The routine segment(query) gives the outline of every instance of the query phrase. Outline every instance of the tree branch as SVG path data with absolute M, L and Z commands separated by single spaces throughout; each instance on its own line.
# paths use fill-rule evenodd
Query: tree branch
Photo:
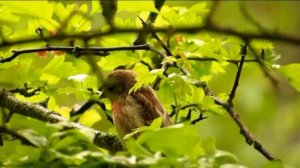
M 276 159 L 265 149 L 265 148 L 266 147 L 262 146 L 260 142 L 256 140 L 245 125 L 241 120 L 238 114 L 234 112 L 232 105 L 230 105 L 227 103 L 222 101 L 215 97 L 214 96 L 215 103 L 223 107 L 228 113 L 240 129 L 240 133 L 244 136 L 247 143 L 248 144 L 251 146 L 252 146 L 266 158 L 271 161 Z
M 75 111 L 76 110 L 72 110 L 70 114 L 71 116 L 72 117 L 82 114 L 95 104 L 99 105 L 99 107 L 103 110 L 108 121 L 110 121 L 113 125 L 113 120 L 111 116 L 107 114 L 107 110 L 105 104 L 103 102 L 96 100 L 91 99 L 91 100 L 88 101 L 83 104 L 79 109 Z
M 246 6 L 246 2 L 241 2 L 239 8 L 240 6 L 240 10 L 245 19 L 246 19 L 262 32 L 267 34 L 271 34 L 267 32 L 270 32 L 270 30 L 269 30 L 262 25 L 261 23 L 254 19 L 256 18 L 252 17 Z
M 269 160 L 275 160 L 275 158 L 271 156 L 271 154 L 262 146 L 260 142 L 258 142 L 250 132 L 243 122 L 241 120 L 238 114 L 234 112 L 233 107 L 233 101 L 238 85 L 246 54 L 247 54 L 247 42 L 244 47 L 243 45 L 241 48 L 241 59 L 236 76 L 235 81 L 228 99 L 227 102 L 223 102 L 216 97 L 214 95 L 213 97 L 215 101 L 215 103 L 221 106 L 228 112 L 231 117 L 235 122 L 240 129 L 240 133 L 244 136 L 247 143 L 248 144 L 251 146 L 252 146 Z
M 274 88 L 278 88 L 278 82 L 276 78 L 272 76 L 268 70 L 268 69 L 262 59 L 261 59 L 264 53 L 264 52 L 262 49 L 261 56 L 257 53 L 252 45 L 249 45 L 249 48 L 250 50 L 254 55 L 261 70 L 265 76 L 265 77 L 269 79 Z
M 33 91 L 29 91 L 33 88 L 28 87 L 28 85 L 29 84 L 25 83 L 23 88 L 18 88 L 10 90 L 9 91 L 9 92 L 14 93 L 19 93 L 25 97 L 30 97 L 36 95 L 39 91 L 40 93 L 41 89 L 45 86 L 41 86 L 32 90 Z
M 241 56 L 241 60 L 238 67 L 237 73 L 235 79 L 234 84 L 231 91 L 229 96 L 228 103 L 229 105 L 233 105 L 233 100 L 235 96 L 236 91 L 238 86 L 240 77 L 242 70 L 245 58 L 247 54 L 247 43 L 243 46 L 241 46 L 241 53 L 240 51 Z
M 220 27 L 214 24 L 210 23 L 211 24 L 197 26 L 172 28 L 168 27 L 164 28 L 115 28 L 104 32 L 102 31 L 95 31 L 88 33 L 61 34 L 50 36 L 45 37 L 44 40 L 62 40 L 70 38 L 71 39 L 93 39 L 112 34 L 123 33 L 121 34 L 130 33 L 135 33 L 143 31 L 148 33 L 155 32 L 161 32 L 166 33 L 173 34 L 181 32 L 192 33 L 190 34 L 197 33 L 203 31 L 209 31 L 222 34 L 231 35 L 245 39 L 251 40 L 252 39 L 267 39 L 271 40 L 284 42 L 297 45 L 300 45 L 300 37 L 290 36 L 286 34 L 275 34 L 261 33 L 245 32 L 241 32 L 231 28 L 226 28 Z M 9 40 L 3 41 L 5 42 L 0 43 L 0 48 L 7 47 L 20 44 L 35 42 L 42 41 L 39 37 L 31 36 L 33 37 L 22 38 L 24 39 L 13 40 L 7 41 Z
M 142 31 L 139 31 L 137 36 L 136 39 L 133 44 L 136 45 L 145 44 L 146 42 L 147 37 L 150 32 L 151 34 L 151 32 L 140 30 Z M 158 13 L 154 12 L 150 12 L 150 13 L 147 19 L 147 23 L 151 24 L 154 23 L 158 15 Z M 155 0 L 154 2 L 155 4 L 155 8 L 158 10 L 156 11 L 160 11 L 160 10 L 163 5 L 165 1 L 166 0 Z M 147 25 L 142 27 L 148 29 Z
M 196 57 L 190 56 L 186 58 L 187 60 L 202 61 L 222 61 L 224 60 L 219 60 L 215 58 L 207 57 L 200 57 L 194 56 Z M 240 60 L 232 59 L 228 59 L 224 61 L 231 63 L 236 64 L 240 63 Z M 244 60 L 244 62 L 258 62 L 258 59 L 246 59 L 248 60 Z
M 40 48 L 25 49 L 19 50 L 15 50 L 11 56 L 4 58 L 0 59 L 0 63 L 8 62 L 11 61 L 19 56 L 19 55 L 27 53 L 32 53 L 42 51 L 63 51 L 71 54 L 75 54 L 77 56 L 93 54 L 95 55 L 106 56 L 110 53 L 107 52 L 113 51 L 132 50 L 150 50 L 154 52 L 158 53 L 159 51 L 153 49 L 153 48 L 146 44 L 142 45 L 132 46 L 110 47 L 79 47 L 59 46 L 51 46 Z
M 114 135 L 107 133 L 102 132 L 89 128 L 83 126 L 77 123 L 71 122 L 69 121 L 65 118 L 59 115 L 58 113 L 49 111 L 49 110 L 39 105 L 31 103 L 24 102 L 17 99 L 10 93 L 2 89 L 0 89 L 0 106 L 4 107 L 14 112 L 22 115 L 27 116 L 40 120 L 52 123 L 63 122 L 67 124 L 69 128 L 74 128 L 86 131 L 92 132 L 96 135 L 93 139 L 94 144 L 95 144 L 100 147 L 107 149 L 113 152 L 118 151 L 123 149 L 122 143 L 116 135 Z

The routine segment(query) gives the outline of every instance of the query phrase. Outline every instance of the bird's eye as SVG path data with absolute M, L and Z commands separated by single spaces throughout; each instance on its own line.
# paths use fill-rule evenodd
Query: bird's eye
M 114 87 L 112 86 L 108 88 L 108 91 L 112 92 L 114 89 Z
M 123 85 L 119 85 L 121 84 L 117 85 L 116 85 L 108 87 L 107 90 L 108 92 L 119 95 L 120 94 L 124 91 L 124 89 Z

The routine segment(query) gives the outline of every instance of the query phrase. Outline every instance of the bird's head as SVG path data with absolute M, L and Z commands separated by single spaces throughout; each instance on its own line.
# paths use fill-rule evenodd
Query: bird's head
M 128 95 L 129 90 L 133 87 L 136 82 L 135 78 L 136 76 L 136 75 L 133 71 L 129 70 L 116 70 L 114 71 L 108 75 L 107 79 L 104 81 L 102 86 L 103 92 L 103 96 L 108 98 L 112 101 L 117 99 L 119 97 Z

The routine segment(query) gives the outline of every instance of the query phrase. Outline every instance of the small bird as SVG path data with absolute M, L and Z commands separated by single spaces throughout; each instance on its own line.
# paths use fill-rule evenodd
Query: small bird
M 117 132 L 119 137 L 123 139 L 125 135 L 132 132 L 137 128 L 143 126 L 149 126 L 153 120 L 161 116 L 162 116 L 162 127 L 172 125 L 170 118 L 160 103 L 153 89 L 148 86 L 144 86 L 138 89 L 137 91 L 129 93 L 129 90 L 135 85 L 136 81 L 136 74 L 131 70 L 116 70 L 109 74 L 102 87 L 104 96 L 110 99 L 112 107 L 112 111 L 113 121 Z M 133 137 L 137 138 L 137 134 Z

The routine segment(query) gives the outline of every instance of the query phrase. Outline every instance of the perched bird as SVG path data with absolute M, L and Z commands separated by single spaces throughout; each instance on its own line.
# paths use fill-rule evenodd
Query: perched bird
M 129 70 L 116 70 L 109 74 L 103 85 L 103 95 L 111 100 L 112 108 L 113 121 L 116 128 L 118 134 L 121 139 L 127 134 L 133 131 L 137 128 L 143 126 L 149 126 L 153 120 L 161 116 L 162 116 L 162 127 L 167 126 L 172 124 L 169 115 L 165 111 L 158 99 L 153 89 L 148 86 L 144 86 L 139 89 L 135 92 L 129 93 L 129 90 L 135 85 L 136 81 L 136 75 L 133 71 Z M 138 135 L 133 136 L 136 138 Z

